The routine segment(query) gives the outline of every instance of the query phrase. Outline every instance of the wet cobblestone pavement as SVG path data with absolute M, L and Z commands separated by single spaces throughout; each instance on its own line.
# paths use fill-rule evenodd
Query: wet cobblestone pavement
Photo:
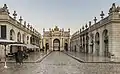
M 45 59 L 38 63 L 25 63 L 21 65 L 17 65 L 14 63 L 8 63 L 8 67 L 9 67 L 8 69 L 4 69 L 3 66 L 3 64 L 0 64 L 0 74 L 120 74 L 120 64 L 101 63 L 81 63 L 77 61 L 72 58 L 61 52 L 55 52 L 57 51 L 53 52 L 45 58 Z
M 24 59 L 23 60 L 24 63 L 34 63 L 40 61 L 42 60 L 40 59 L 42 59 L 50 53 L 52 52 L 50 51 L 44 52 L 40 51 L 42 52 L 32 52 L 28 54 L 28 58 Z M 7 58 L 7 63 L 15 63 L 16 61 L 15 62 L 15 57 L 10 57 L 12 58 L 8 57 Z M 5 61 L 4 57 L 0 62 L 0 63 L 4 63 L 4 59 Z

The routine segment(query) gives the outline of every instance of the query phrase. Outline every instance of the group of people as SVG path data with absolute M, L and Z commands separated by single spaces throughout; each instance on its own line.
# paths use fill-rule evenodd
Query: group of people
M 25 59 L 25 53 L 23 51 L 19 50 L 16 52 L 15 53 L 15 57 L 16 63 L 22 64 L 23 62 L 24 57 Z

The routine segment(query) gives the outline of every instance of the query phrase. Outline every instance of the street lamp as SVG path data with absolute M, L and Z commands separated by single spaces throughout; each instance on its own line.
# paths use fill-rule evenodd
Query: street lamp
M 5 55 L 5 61 L 4 68 L 7 68 L 6 61 L 6 45 L 4 45 L 5 47 L 4 51 Z

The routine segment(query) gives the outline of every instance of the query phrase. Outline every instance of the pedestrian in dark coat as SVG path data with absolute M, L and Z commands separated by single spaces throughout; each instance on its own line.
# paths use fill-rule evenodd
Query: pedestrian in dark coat
M 18 58 L 18 61 L 20 64 L 23 63 L 23 54 L 24 56 L 23 51 L 19 50 L 18 50 L 17 54 Z
M 18 55 L 16 51 L 15 54 L 16 65 L 18 63 L 19 63 L 18 59 Z

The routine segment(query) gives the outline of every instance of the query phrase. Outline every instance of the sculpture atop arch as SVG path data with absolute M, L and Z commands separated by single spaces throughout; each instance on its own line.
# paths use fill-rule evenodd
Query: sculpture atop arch
M 59 30 L 58 26 L 55 26 L 54 31 L 59 31 Z

